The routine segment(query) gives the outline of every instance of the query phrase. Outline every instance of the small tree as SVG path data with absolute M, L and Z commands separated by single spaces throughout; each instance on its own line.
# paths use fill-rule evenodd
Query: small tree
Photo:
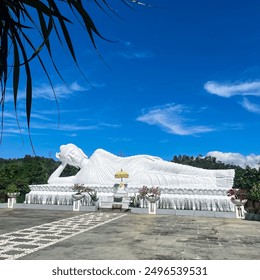
M 249 198 L 252 200 L 256 201 L 260 201 L 260 182 L 256 183 L 255 183 L 249 193 Z

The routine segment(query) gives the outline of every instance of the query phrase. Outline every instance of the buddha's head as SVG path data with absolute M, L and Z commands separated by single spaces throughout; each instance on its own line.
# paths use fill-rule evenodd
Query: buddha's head
M 73 144 L 67 144 L 65 145 L 61 145 L 60 148 L 60 152 L 58 153 L 56 153 L 56 157 L 62 162 L 65 162 L 70 165 L 74 166 L 78 168 L 82 168 L 82 164 L 85 159 L 88 159 L 87 155 L 85 155 L 83 151 L 75 145 Z

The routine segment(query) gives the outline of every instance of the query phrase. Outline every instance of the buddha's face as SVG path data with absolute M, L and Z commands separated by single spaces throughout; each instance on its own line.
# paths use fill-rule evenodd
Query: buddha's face
M 82 165 L 83 160 L 88 158 L 83 152 L 81 149 L 76 146 L 72 144 L 66 144 L 68 145 L 64 145 L 60 146 L 60 153 L 57 153 L 56 156 L 61 162 L 65 162 L 70 165 L 81 168 L 81 163 Z

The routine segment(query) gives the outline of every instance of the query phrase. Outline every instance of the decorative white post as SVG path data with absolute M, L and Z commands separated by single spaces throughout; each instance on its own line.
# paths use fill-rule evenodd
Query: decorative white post
M 72 194 L 73 202 L 73 211 L 79 211 L 80 209 L 81 204 L 81 200 L 85 195 L 80 193 L 78 194 Z
M 235 208 L 236 218 L 240 218 L 244 219 L 245 217 L 245 213 L 244 206 L 247 201 L 246 199 L 242 200 L 238 199 L 231 199 L 231 202 L 234 204 Z
M 158 201 L 160 197 L 156 195 L 147 195 L 146 198 L 148 201 L 148 214 L 156 214 L 156 201 Z
M 148 214 L 156 214 L 156 202 L 150 202 L 149 200 L 148 207 Z
M 247 192 L 245 189 L 241 189 L 237 188 L 238 189 L 232 188 L 227 191 L 227 194 L 230 198 L 231 196 L 231 201 L 234 205 L 235 208 L 236 218 L 240 218 L 244 219 L 245 218 L 245 214 L 244 205 L 245 205 L 247 201 L 246 196 L 247 198 Z
M 240 218 L 244 219 L 245 218 L 245 214 L 244 205 L 235 205 L 236 218 Z
M 73 203 L 73 211 L 79 211 L 81 205 L 81 201 L 79 200 L 74 200 Z
M 8 208 L 13 208 L 14 204 L 16 203 L 16 198 L 8 198 Z
M 9 208 L 13 208 L 15 203 L 16 203 L 16 199 L 19 195 L 21 193 L 7 193 L 8 199 L 7 207 Z

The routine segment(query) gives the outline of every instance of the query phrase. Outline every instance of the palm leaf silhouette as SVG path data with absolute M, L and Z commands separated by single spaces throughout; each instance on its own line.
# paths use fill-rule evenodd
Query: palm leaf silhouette
M 89 1 L 73 0 L 53 1 L 55 0 L 2 0 L 0 8 L 0 87 L 1 93 L 0 98 L 1 114 L 1 141 L 3 132 L 5 99 L 8 78 L 12 77 L 12 86 L 14 107 L 18 124 L 17 107 L 21 68 L 25 72 L 26 95 L 26 117 L 29 136 L 31 142 L 30 131 L 31 112 L 33 95 L 33 75 L 31 69 L 31 61 L 37 59 L 40 65 L 44 71 L 51 86 L 56 99 L 55 91 L 51 81 L 50 76 L 41 57 L 41 51 L 46 48 L 55 70 L 60 77 L 65 82 L 55 62 L 55 59 L 52 53 L 51 35 L 54 34 L 61 44 L 67 48 L 76 66 L 80 70 L 70 33 L 68 26 L 76 21 L 80 21 L 87 33 L 95 50 L 98 54 L 98 50 L 95 40 L 96 36 L 108 41 L 98 30 L 92 18 L 88 13 Z M 107 14 L 111 13 L 117 15 L 117 13 L 107 0 L 94 0 L 94 3 L 99 7 L 101 11 Z M 135 5 L 140 5 L 151 6 L 140 1 L 132 0 L 119 0 L 124 4 L 131 8 Z M 35 43 L 32 30 L 34 30 L 41 37 L 41 42 Z M 64 11 L 64 6 L 68 9 L 74 17 L 65 16 Z

